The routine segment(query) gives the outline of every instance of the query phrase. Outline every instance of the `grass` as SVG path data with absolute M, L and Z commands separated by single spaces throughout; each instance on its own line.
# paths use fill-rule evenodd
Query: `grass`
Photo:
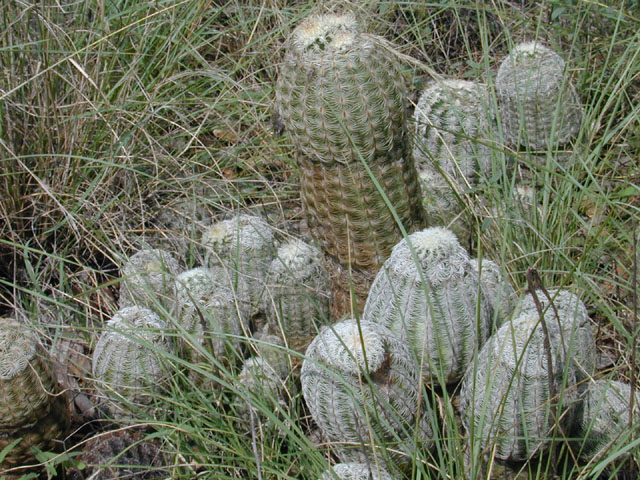
M 284 41 L 297 23 L 315 8 L 313 2 L 248 1 L 244 2 L 93 0 L 74 2 L 9 0 L 0 15 L 0 314 L 24 314 L 38 329 L 52 354 L 71 343 L 78 354 L 67 360 L 79 389 L 89 396 L 93 393 L 86 368 L 101 328 L 117 309 L 119 268 L 123 259 L 144 245 L 157 245 L 176 251 L 186 268 L 200 264 L 199 231 L 214 219 L 246 207 L 264 215 L 283 235 L 303 235 L 304 223 L 298 197 L 298 172 L 287 135 L 277 136 L 272 129 L 271 107 Z M 582 293 L 597 332 L 601 372 L 637 384 L 638 368 L 635 351 L 639 328 L 634 296 L 634 235 L 640 215 L 640 119 L 640 12 L 631 2 L 558 0 L 545 2 L 440 2 L 352 2 L 370 30 L 394 43 L 414 97 L 432 73 L 466 79 L 481 79 L 492 88 L 499 63 L 512 45 L 524 39 L 541 39 L 566 58 L 586 111 L 573 162 L 562 164 L 554 154 L 534 163 L 526 152 L 512 152 L 500 144 L 493 152 L 494 170 L 483 190 L 459 192 L 461 201 L 471 208 L 481 196 L 488 205 L 502 205 L 500 212 L 476 219 L 472 249 L 500 262 L 520 293 L 526 289 L 526 272 L 534 266 L 546 287 L 567 287 Z M 138 418 L 148 436 L 156 438 L 167 455 L 171 478 L 319 478 L 331 458 L 326 443 L 314 443 L 307 435 L 312 424 L 294 381 L 280 413 L 256 400 L 256 411 L 271 417 L 270 428 L 239 431 L 233 407 L 237 371 L 221 364 L 220 368 L 200 367 L 226 387 L 218 392 L 201 391 L 184 375 L 175 375 L 171 388 L 156 399 L 157 414 Z M 457 421 L 446 390 L 440 396 L 424 391 L 440 413 L 441 423 L 434 451 L 416 450 L 411 478 L 459 478 L 464 464 Z M 572 462 L 569 450 L 561 449 L 557 466 L 544 459 L 522 466 L 534 478 L 597 478 L 625 444 L 637 445 L 637 434 L 615 446 L 600 460 L 588 463 Z M 72 447 L 89 434 L 108 428 L 96 420 L 76 423 L 78 428 L 65 442 L 66 455 L 41 457 L 51 470 L 61 472 L 75 463 Z M 518 184 L 530 189 L 535 198 L 532 206 L 513 194 Z M 178 370 L 191 367 L 171 356 L 169 363 Z

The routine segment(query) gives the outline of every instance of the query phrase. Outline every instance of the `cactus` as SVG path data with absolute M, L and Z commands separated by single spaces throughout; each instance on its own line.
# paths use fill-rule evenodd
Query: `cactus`
M 267 294 L 264 299 L 267 322 L 274 332 L 282 334 L 288 347 L 303 353 L 311 340 L 316 336 L 320 325 L 328 322 L 329 314 L 329 278 L 323 264 L 322 252 L 300 240 L 293 240 L 279 247 L 276 256 L 269 268 L 267 278 Z
M 501 268 L 497 263 L 489 259 L 471 259 L 471 264 L 473 268 L 479 275 L 480 282 L 494 313 L 494 327 L 497 328 L 510 318 L 517 302 L 517 298 L 516 293 L 513 287 L 503 275 Z
M 465 250 L 449 230 L 439 227 L 432 227 L 411 235 L 394 247 L 393 252 L 378 274 L 371 288 L 363 314 L 363 319 L 386 326 L 409 345 L 421 363 L 420 369 L 425 382 L 443 381 L 449 383 L 459 380 L 478 349 L 489 337 L 491 322 L 491 308 L 480 287 L 478 277 Z
M 9 318 L 0 318 L 0 413 L 0 452 L 13 442 L 19 440 L 17 444 L 9 450 L 4 458 L 0 460 L 0 468 L 23 465 L 34 460 L 32 448 L 48 451 L 55 450 L 65 435 L 70 421 L 66 400 L 60 393 L 51 361 L 35 334 L 24 324 Z
M 160 446 L 157 441 L 146 439 L 141 433 L 127 429 L 98 434 L 90 439 L 84 444 L 82 454 L 76 459 L 86 466 L 82 469 L 74 469 L 68 472 L 71 480 L 107 480 L 119 478 L 134 479 L 167 478 L 169 473 L 165 467 L 165 459 Z
M 229 273 L 233 288 L 242 306 L 241 310 L 252 316 L 258 311 L 264 288 L 266 273 L 275 255 L 274 235 L 273 230 L 261 217 L 244 214 L 240 214 L 218 222 L 203 231 L 202 242 L 205 249 L 205 263 L 210 267 L 225 267 Z
M 561 330 L 556 322 L 545 320 L 549 336 L 549 350 L 545 346 L 545 335 L 538 313 L 524 311 L 520 316 L 500 327 L 481 349 L 475 362 L 469 366 L 463 378 L 461 390 L 460 410 L 463 424 L 471 442 L 473 451 L 494 452 L 497 459 L 508 461 L 520 461 L 527 460 L 549 447 L 550 439 L 554 437 L 554 432 L 568 433 L 574 417 L 577 394 L 575 369 L 572 363 L 567 363 L 563 351 Z
M 171 310 L 175 295 L 175 277 L 180 273 L 182 269 L 178 261 L 169 252 L 159 249 L 143 249 L 129 258 L 122 268 L 122 279 L 120 285 L 119 309 L 135 305 L 144 306 L 154 311 Z
M 402 233 L 378 188 L 382 189 L 407 230 L 422 226 L 424 216 L 420 202 L 416 170 L 412 160 L 406 118 L 406 90 L 400 70 L 380 37 L 362 32 L 353 14 L 310 15 L 294 31 L 287 43 L 287 51 L 276 84 L 276 109 L 292 140 L 301 174 L 301 196 L 311 233 L 325 251 L 340 263 L 359 270 L 376 272 L 397 242 L 402 238 Z M 343 290 L 349 291 L 348 285 L 342 285 Z
M 312 417 L 328 440 L 335 443 L 335 454 L 344 462 L 356 461 L 365 463 L 384 458 L 376 448 L 382 443 L 393 443 L 398 436 L 401 440 L 401 445 L 394 445 L 392 449 L 406 452 L 412 448 L 415 428 L 419 429 L 415 439 L 422 445 L 429 446 L 431 442 L 430 410 L 422 398 L 418 372 L 409 349 L 384 326 L 364 321 L 359 322 L 349 319 L 330 326 L 325 326 L 308 347 L 301 371 L 301 382 L 303 395 Z M 408 460 L 411 456 L 392 456 L 393 461 L 400 463 Z
M 592 376 L 596 369 L 597 355 L 595 337 L 586 308 L 577 295 L 565 290 L 550 289 L 548 293 L 551 298 L 552 305 L 543 291 L 537 291 L 536 295 L 540 302 L 545 318 L 558 323 L 562 326 L 563 355 L 574 364 L 578 382 L 581 383 Z M 514 310 L 514 316 L 518 316 L 523 312 L 538 312 L 532 294 L 527 294 L 517 304 Z M 557 320 L 555 314 L 556 309 L 558 313 Z
M 516 46 L 504 60 L 499 68 L 496 80 L 496 88 L 505 139 L 512 146 L 523 146 L 532 149 L 546 149 L 548 145 L 555 146 L 568 143 L 577 135 L 582 119 L 582 109 L 576 90 L 565 75 L 565 62 L 559 55 L 538 42 L 526 42 Z
M 627 445 L 638 437 L 629 437 L 629 434 L 633 435 L 629 423 L 629 416 L 631 408 L 631 385 L 622 382 L 608 379 L 600 379 L 589 382 L 587 387 L 583 393 L 583 411 L 579 427 L 579 434 L 584 440 L 580 449 L 580 455 L 583 459 L 593 461 L 594 457 L 603 458 L 610 454 L 613 445 Z M 640 425 L 640 393 L 636 390 L 633 394 L 633 403 L 632 422 L 634 426 Z M 616 463 L 628 458 L 627 453 L 620 458 L 616 459 Z M 640 455 L 636 448 L 635 461 L 640 460 Z
M 164 333 L 165 325 L 154 312 L 144 307 L 134 306 L 121 309 L 109 320 L 96 345 L 92 360 L 92 372 L 99 391 L 106 396 L 104 407 L 113 414 L 126 417 L 129 404 L 148 404 L 152 399 L 153 393 L 159 390 L 167 376 L 162 357 L 164 353 L 171 353 L 172 349 Z
M 372 466 L 371 467 L 366 464 L 353 462 L 349 463 L 339 463 L 335 465 L 328 471 L 323 473 L 323 474 L 319 480 L 333 480 L 337 479 L 344 480 L 393 480 L 393 477 L 383 469 Z

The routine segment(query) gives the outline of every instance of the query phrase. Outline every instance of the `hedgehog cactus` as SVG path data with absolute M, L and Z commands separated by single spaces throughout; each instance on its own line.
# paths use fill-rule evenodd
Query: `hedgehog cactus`
M 471 262 L 473 268 L 478 274 L 481 286 L 492 308 L 494 315 L 494 327 L 499 327 L 510 318 L 517 302 L 517 298 L 516 293 L 513 287 L 503 275 L 501 267 L 495 262 L 486 258 L 484 259 L 472 259 Z
M 507 142 L 514 146 L 522 145 L 534 149 L 545 149 L 549 145 L 554 146 L 568 143 L 577 135 L 582 119 L 582 110 L 576 90 L 565 75 L 565 62 L 559 55 L 538 42 L 526 42 L 516 46 L 505 59 L 499 68 L 496 80 L 496 87 L 504 134 Z
M 398 243 L 374 281 L 363 313 L 363 319 L 386 326 L 409 345 L 421 363 L 420 369 L 425 382 L 443 381 L 449 383 L 459 380 L 478 349 L 489 337 L 491 322 L 491 307 L 482 291 L 477 275 L 465 250 L 450 231 L 440 227 L 432 227 L 415 233 Z
M 402 238 L 402 233 L 379 188 L 385 193 L 405 227 L 410 230 L 423 222 L 416 171 L 412 160 L 406 118 L 407 93 L 399 68 L 379 37 L 362 32 L 353 14 L 310 15 L 294 31 L 287 44 L 287 51 L 276 84 L 276 109 L 293 143 L 301 173 L 301 196 L 311 232 L 326 252 L 341 264 L 375 274 L 397 242 Z
M 92 372 L 98 388 L 107 398 L 104 406 L 111 412 L 119 415 L 124 414 L 128 403 L 148 404 L 151 400 L 153 393 L 159 389 L 166 378 L 166 372 L 163 363 L 162 354 L 173 351 L 164 333 L 165 325 L 154 312 L 144 307 L 133 306 L 120 309 L 107 324 L 97 342 L 92 358 Z
M 225 267 L 229 273 L 231 282 L 239 302 L 243 304 L 241 310 L 246 312 L 250 315 L 257 313 L 264 289 L 266 273 L 275 255 L 274 234 L 273 229 L 259 216 L 240 214 L 231 218 L 217 222 L 203 232 L 202 240 L 205 250 L 205 261 L 209 267 Z
M 372 462 L 379 453 L 371 441 L 377 444 L 391 442 L 404 438 L 401 445 L 394 445 L 394 449 L 408 451 L 412 449 L 413 432 L 418 428 L 417 441 L 424 446 L 431 443 L 430 410 L 422 399 L 418 372 L 409 349 L 384 326 L 364 321 L 358 322 L 350 319 L 324 328 L 308 347 L 301 371 L 301 381 L 303 396 L 314 420 L 328 440 L 336 444 L 336 455 L 343 461 Z M 411 455 L 393 460 L 399 462 L 408 459 Z
M 303 353 L 321 325 L 328 322 L 329 312 L 329 278 L 323 264 L 322 252 L 300 240 L 293 240 L 280 247 L 268 271 L 267 286 L 268 293 L 265 297 L 265 310 L 268 323 L 274 331 L 282 334 L 288 347 Z
M 65 398 L 60 393 L 51 362 L 34 333 L 24 324 L 10 318 L 0 318 L 0 413 L 0 451 L 18 439 L 19 441 L 0 462 L 0 468 L 26 464 L 33 459 L 32 448 L 48 451 L 56 449 L 56 441 L 62 439 L 69 424 L 69 415 Z
M 351 463 L 340 463 L 333 466 L 330 471 L 325 472 L 319 480 L 333 480 L 337 479 L 344 480 L 393 480 L 393 477 L 383 469 L 361 463 L 349 462 Z
M 175 296 L 175 277 L 180 273 L 182 269 L 178 261 L 169 252 L 159 249 L 143 249 L 129 258 L 122 268 L 122 280 L 120 284 L 120 292 L 119 307 L 123 308 L 135 305 L 144 306 L 154 311 L 163 310 L 170 310 Z
M 606 379 L 599 379 L 589 383 L 583 394 L 583 412 L 579 427 L 579 435 L 585 439 L 580 449 L 580 456 L 586 460 L 591 460 L 595 457 L 602 458 L 610 454 L 614 445 L 627 445 L 638 437 L 629 437 L 634 434 L 630 429 L 629 421 L 631 406 L 631 385 L 622 382 Z M 640 392 L 634 390 L 633 409 L 631 417 L 634 426 L 640 425 Z M 636 454 L 636 460 L 640 460 L 640 455 Z M 622 458 L 629 458 L 625 454 Z
M 517 318 L 504 324 L 483 346 L 475 362 L 469 366 L 462 380 L 460 408 L 463 423 L 472 444 L 472 448 L 482 452 L 495 451 L 495 457 L 500 460 L 517 461 L 526 460 L 547 449 L 557 424 L 561 432 L 569 432 L 574 416 L 577 395 L 575 367 L 565 361 L 561 330 L 556 322 L 545 320 L 549 336 L 549 349 L 545 345 L 545 334 L 538 313 L 524 312 Z
M 537 291 L 536 295 L 540 303 L 545 318 L 560 325 L 562 329 L 563 355 L 574 364 L 578 381 L 581 382 L 593 375 L 596 369 L 597 355 L 595 338 L 589 317 L 585 306 L 578 296 L 566 290 L 550 289 L 549 294 L 550 300 L 543 291 Z M 514 311 L 514 317 L 519 315 L 523 312 L 538 312 L 532 294 L 527 294 L 517 304 Z

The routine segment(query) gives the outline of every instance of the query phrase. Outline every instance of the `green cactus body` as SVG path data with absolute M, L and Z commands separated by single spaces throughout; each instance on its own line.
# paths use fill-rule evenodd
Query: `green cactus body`
M 578 382 L 580 383 L 589 378 L 596 372 L 597 351 L 594 333 L 586 308 L 578 296 L 566 290 L 550 289 L 549 292 L 553 305 L 552 307 L 544 291 L 537 291 L 536 293 L 541 305 L 545 318 L 560 325 L 562 329 L 563 355 L 574 364 Z M 519 316 L 522 312 L 538 312 L 531 294 L 526 294 L 516 305 L 513 316 Z M 555 316 L 555 310 L 558 310 L 558 317 Z
M 225 267 L 229 273 L 230 279 L 239 302 L 244 305 L 241 310 L 246 312 L 250 315 L 257 313 L 264 290 L 266 274 L 275 254 L 274 233 L 272 228 L 259 216 L 240 214 L 231 218 L 217 222 L 203 232 L 202 240 L 205 250 L 205 263 L 210 267 Z
M 339 463 L 333 466 L 330 471 L 325 472 L 319 480 L 333 480 L 337 479 L 344 480 L 393 480 L 394 478 L 387 472 L 380 468 L 376 469 L 373 465 L 371 467 L 363 463 L 349 462 L 351 463 Z
M 0 451 L 16 440 L 22 438 L 0 462 L 0 468 L 23 465 L 35 460 L 32 453 L 32 447 L 47 451 L 56 450 L 56 441 L 64 438 L 69 422 L 69 416 L 65 398 L 61 395 L 51 362 L 43 348 L 39 345 L 36 335 L 24 324 L 9 318 L 0 318 L 0 413 Z
M 156 313 L 144 307 L 133 306 L 120 309 L 107 324 L 99 338 L 93 353 L 92 364 L 92 372 L 99 391 L 106 396 L 105 406 L 111 413 L 124 416 L 129 404 L 148 404 L 152 399 L 153 393 L 159 390 L 167 375 L 162 357 L 163 352 L 171 353 L 172 349 L 165 335 L 166 327 Z
M 471 263 L 474 269 L 478 274 L 480 282 L 494 313 L 494 328 L 496 329 L 511 317 L 517 302 L 517 298 L 516 293 L 513 287 L 503 275 L 501 267 L 495 262 L 485 258 L 481 260 L 477 259 L 471 259 Z
M 358 322 L 351 319 L 324 328 L 308 347 L 301 371 L 302 392 L 312 417 L 328 440 L 335 443 L 335 454 L 344 462 L 372 462 L 380 452 L 375 448 L 389 442 L 394 443 L 393 448 L 403 451 L 412 449 L 413 433 L 418 428 L 416 439 L 420 445 L 430 446 L 432 435 L 428 405 L 422 399 L 418 372 L 409 349 L 384 326 L 364 321 Z M 410 456 L 392 456 L 394 462 L 402 463 Z M 397 437 L 406 439 L 399 446 L 396 441 Z M 370 443 L 373 436 L 375 447 Z
M 442 381 L 449 383 L 459 380 L 479 348 L 489 336 L 491 323 L 491 307 L 481 290 L 478 277 L 465 250 L 449 230 L 439 227 L 432 227 L 411 235 L 394 247 L 393 252 L 378 274 L 371 288 L 363 314 L 363 319 L 386 326 L 408 344 L 421 363 L 422 379 L 428 383 Z M 415 251 L 415 261 L 409 246 Z
M 494 451 L 497 459 L 508 461 L 524 461 L 548 448 L 557 421 L 563 432 L 569 432 L 573 421 L 577 396 L 575 369 L 564 361 L 561 333 L 556 322 L 546 321 L 550 347 L 548 352 L 545 346 L 545 335 L 537 313 L 525 312 L 517 318 L 504 324 L 483 346 L 475 362 L 468 367 L 462 382 L 460 408 L 463 424 L 472 444 L 472 448 L 482 452 Z M 555 398 L 551 398 L 550 388 L 554 388 Z M 552 369 L 548 363 L 548 353 L 552 361 Z
M 144 306 L 155 311 L 172 309 L 175 295 L 175 278 L 182 270 L 180 264 L 169 252 L 159 249 L 143 249 L 129 258 L 122 268 L 122 279 L 120 285 L 119 307 L 123 308 L 135 305 Z
M 499 68 L 496 80 L 496 88 L 505 139 L 512 146 L 522 146 L 534 149 L 546 149 L 549 145 L 554 146 L 565 144 L 576 136 L 582 120 L 582 108 L 576 90 L 565 75 L 565 62 L 559 55 L 538 42 L 526 42 L 516 46 L 504 60 Z
M 303 353 L 311 340 L 316 336 L 320 326 L 327 323 L 329 319 L 329 277 L 324 267 L 321 251 L 300 240 L 292 240 L 279 248 L 275 258 L 272 262 L 267 275 L 267 294 L 264 299 L 267 322 L 273 331 L 281 333 L 288 347 Z
M 634 437 L 629 427 L 629 418 L 631 395 L 631 385 L 622 382 L 608 379 L 599 379 L 589 382 L 583 394 L 583 411 L 579 427 L 579 436 L 584 439 L 579 452 L 581 458 L 588 461 L 594 461 L 594 457 L 603 458 L 612 453 L 616 446 L 628 445 L 632 440 L 637 440 L 637 432 Z M 640 425 L 640 392 L 636 391 L 633 393 L 634 399 L 634 406 L 632 416 L 632 422 L 634 426 Z M 615 464 L 629 458 L 627 453 L 620 458 L 616 459 Z M 636 450 L 636 461 L 640 460 L 640 455 Z
M 286 55 L 276 84 L 276 107 L 295 148 L 301 175 L 301 195 L 311 233 L 325 251 L 344 265 L 349 265 L 356 269 L 377 271 L 402 235 L 371 174 L 385 193 L 407 229 L 421 226 L 423 216 L 415 167 L 412 161 L 406 118 L 406 90 L 400 70 L 378 36 L 362 33 L 352 14 L 336 15 L 313 15 L 304 20 L 294 31 L 288 42 Z

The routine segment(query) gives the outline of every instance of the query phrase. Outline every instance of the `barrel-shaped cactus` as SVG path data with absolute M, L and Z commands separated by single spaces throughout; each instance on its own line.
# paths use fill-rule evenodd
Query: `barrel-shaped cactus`
M 5 467 L 23 465 L 35 460 L 32 453 L 32 447 L 47 451 L 55 449 L 57 440 L 62 440 L 69 423 L 69 415 L 65 399 L 62 395 L 56 380 L 51 361 L 35 335 L 27 325 L 10 318 L 0 318 L 0 413 L 0 452 L 18 439 L 19 441 L 0 462 L 0 471 Z
M 182 270 L 181 266 L 171 253 L 161 249 L 142 249 L 128 259 L 121 268 L 122 279 L 120 285 L 119 307 L 123 308 L 135 305 L 144 306 L 154 311 L 171 310 L 175 294 L 175 278 Z
M 582 119 L 582 108 L 576 91 L 565 71 L 565 62 L 560 55 L 538 42 L 532 41 L 518 44 L 503 61 L 499 68 L 496 80 L 496 88 L 505 140 L 512 146 L 523 146 L 535 150 L 564 144 L 572 140 L 578 133 Z
M 552 437 L 569 433 L 574 417 L 577 396 L 575 368 L 571 362 L 567 363 L 563 352 L 562 331 L 556 322 L 540 319 L 538 313 L 524 312 L 515 319 L 504 324 L 484 345 L 474 363 L 469 366 L 462 382 L 460 408 L 463 423 L 474 451 L 485 452 L 495 452 L 496 459 L 519 461 L 527 460 L 549 447 Z M 549 337 L 547 346 L 545 332 L 541 321 L 545 321 Z
M 583 393 L 582 414 L 579 424 L 579 437 L 583 438 L 579 451 L 580 456 L 584 459 L 590 461 L 608 456 L 618 446 L 626 445 L 637 438 L 638 433 L 630 428 L 630 411 L 631 413 L 631 425 L 635 426 L 640 425 L 640 392 L 636 390 L 633 394 L 633 411 L 631 407 L 632 390 L 630 385 L 622 382 L 609 379 L 597 379 L 589 382 L 587 387 Z M 635 460 L 640 460 L 640 455 L 636 448 Z M 622 458 L 626 459 L 629 455 L 623 455 Z M 622 459 L 618 458 L 616 463 Z
M 166 326 L 154 312 L 144 307 L 134 306 L 121 309 L 109 320 L 98 340 L 92 358 L 92 372 L 99 391 L 105 396 L 104 406 L 111 414 L 126 416 L 128 407 L 134 404 L 148 404 L 152 399 L 153 394 L 160 389 L 168 374 L 162 357 L 173 351 L 166 335 Z
M 369 465 L 362 463 L 349 462 L 347 463 L 339 463 L 335 465 L 328 471 L 324 472 L 320 479 L 321 480 L 394 480 L 392 476 L 382 468 L 378 468 L 374 465 Z
M 384 326 L 364 321 L 359 322 L 349 319 L 324 328 L 308 347 L 301 371 L 302 392 L 312 417 L 327 439 L 334 444 L 336 455 L 344 462 L 373 462 L 376 456 L 387 458 L 378 449 L 390 445 L 394 450 L 411 451 L 413 438 L 422 446 L 429 446 L 432 436 L 430 409 L 422 399 L 418 372 L 412 356 L 407 346 Z M 394 458 L 398 462 L 408 459 L 411 455 Z
M 329 317 L 329 276 L 323 265 L 322 251 L 300 240 L 295 239 L 281 246 L 270 266 L 267 277 L 267 293 L 263 298 L 268 325 L 273 331 L 282 335 L 288 347 L 303 353 L 311 340 L 316 336 L 321 325 L 328 323 Z
M 239 214 L 232 217 L 215 223 L 203 231 L 201 240 L 205 250 L 205 261 L 209 267 L 224 267 L 229 274 L 229 278 L 239 302 L 244 306 L 240 309 L 250 315 L 257 313 L 264 290 L 266 273 L 276 253 L 274 231 L 262 217 L 254 215 Z
M 480 283 L 487 298 L 492 307 L 494 328 L 498 328 L 506 321 L 511 318 L 512 314 L 517 302 L 517 296 L 514 288 L 505 276 L 499 264 L 487 258 L 479 259 L 474 258 L 470 261 L 474 269 L 478 274 Z
M 421 363 L 420 369 L 425 382 L 454 382 L 460 379 L 479 348 L 489 336 L 492 319 L 491 308 L 467 253 L 450 231 L 440 227 L 432 227 L 410 235 L 395 246 L 391 255 L 379 272 L 371 288 L 363 314 L 363 319 L 386 326 L 404 342 L 408 344 Z
M 582 382 L 590 377 L 595 373 L 597 358 L 596 344 L 592 326 L 585 306 L 578 296 L 567 290 L 552 289 L 547 292 L 549 297 L 541 290 L 537 290 L 536 295 L 545 318 L 561 326 L 562 331 L 563 355 L 574 364 L 578 382 Z M 523 312 L 538 312 L 533 296 L 529 293 L 518 301 L 514 310 L 514 316 L 518 316 Z
M 308 16 L 294 31 L 287 43 L 285 56 L 276 84 L 276 109 L 293 143 L 301 175 L 301 195 L 311 233 L 325 251 L 343 265 L 349 265 L 356 269 L 376 271 L 403 235 L 386 201 L 394 207 L 400 220 L 408 230 L 421 226 L 423 216 L 415 167 L 411 158 L 411 149 L 406 120 L 407 93 L 400 70 L 381 38 L 363 32 L 351 13 Z

